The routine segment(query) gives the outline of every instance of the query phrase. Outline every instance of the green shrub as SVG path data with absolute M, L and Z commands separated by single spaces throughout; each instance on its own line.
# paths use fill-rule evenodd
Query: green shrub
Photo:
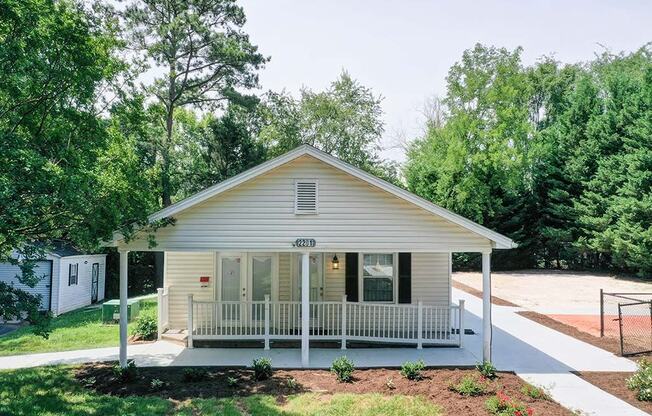
M 136 380 L 138 376 L 138 369 L 134 361 L 131 360 L 127 362 L 127 366 L 123 368 L 118 364 L 114 366 L 113 371 L 117 378 L 124 382 L 132 382 Z
M 144 340 L 153 340 L 157 338 L 158 334 L 158 325 L 157 318 L 154 314 L 150 313 L 142 313 L 137 319 L 134 327 L 131 334 Z
M 238 379 L 234 377 L 228 377 L 227 381 L 227 385 L 230 387 L 236 387 L 238 383 Z
M 348 382 L 352 381 L 352 375 L 355 368 L 353 364 L 345 355 L 334 360 L 331 367 L 331 372 L 335 373 L 339 382 Z
M 488 399 L 485 403 L 485 407 L 490 414 L 497 416 L 533 416 L 534 413 L 533 409 L 508 397 L 505 393 L 499 391 L 496 395 Z
M 542 388 L 537 387 L 527 383 L 521 388 L 521 393 L 533 399 L 537 400 L 541 399 L 545 400 L 549 400 L 550 398 L 546 391 Z
M 153 391 L 159 391 L 166 387 L 169 384 L 157 378 L 155 378 L 150 381 L 150 389 Z
M 496 378 L 497 375 L 495 366 L 490 362 L 489 361 L 485 361 L 476 365 L 476 369 L 482 374 L 482 376 L 488 379 L 492 379 Z
M 292 390 L 293 390 L 297 389 L 298 385 L 298 383 L 296 379 L 292 377 L 288 379 L 287 380 L 287 387 Z
M 265 357 L 261 357 L 253 360 L 252 366 L 254 370 L 254 376 L 256 380 L 266 380 L 272 376 L 272 363 L 270 358 Z
M 652 364 L 643 358 L 638 364 L 638 369 L 634 375 L 627 380 L 627 387 L 631 390 L 636 391 L 638 400 L 643 401 L 652 401 Z
M 454 391 L 463 396 L 469 397 L 474 396 L 478 396 L 486 394 L 489 386 L 485 383 L 476 379 L 476 377 L 470 375 L 466 375 L 456 384 L 451 384 L 449 387 L 450 390 Z
M 400 373 L 406 378 L 410 380 L 419 380 L 423 378 L 422 372 L 425 367 L 423 360 L 421 360 L 414 362 L 409 361 L 402 364 Z
M 183 380 L 187 382 L 196 382 L 203 381 L 208 379 L 208 373 L 206 369 L 202 368 L 185 368 L 183 372 Z

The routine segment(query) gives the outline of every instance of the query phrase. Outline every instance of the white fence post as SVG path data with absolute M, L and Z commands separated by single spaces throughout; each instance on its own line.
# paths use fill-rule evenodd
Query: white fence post
M 188 298 L 188 325 L 187 323 L 188 329 L 188 333 L 187 338 L 188 344 L 188 348 L 193 348 L 193 295 L 189 293 Z
M 341 349 L 345 350 L 346 348 L 346 343 L 347 321 L 347 296 L 343 294 L 342 299 L 341 322 Z
M 270 347 L 270 321 L 269 317 L 270 309 L 270 297 L 267 293 L 265 296 L 265 301 L 264 312 L 265 316 L 264 321 L 265 328 L 264 329 L 264 349 L 269 351 Z
M 459 339 L 458 346 L 461 347 L 463 346 L 464 324 L 464 322 L 465 300 L 461 299 L 459 301 Z
M 163 327 L 163 293 L 164 289 L 162 288 L 158 288 L 157 291 L 157 316 L 158 324 L 157 322 L 158 336 L 158 340 L 162 339 Z
M 417 349 L 422 349 L 422 343 L 423 335 L 422 331 L 423 325 L 423 305 L 421 300 L 419 300 L 418 303 L 418 314 L 417 333 L 418 331 L 417 338 Z

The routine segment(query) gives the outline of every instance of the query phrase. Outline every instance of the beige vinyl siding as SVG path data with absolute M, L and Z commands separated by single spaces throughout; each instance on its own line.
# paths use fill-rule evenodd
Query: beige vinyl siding
M 339 270 L 333 270 L 332 265 L 332 259 L 335 253 L 324 253 L 324 261 L 325 265 L 324 269 L 325 276 L 324 280 L 325 284 L 324 293 L 324 301 L 341 301 L 342 297 L 345 293 L 345 258 L 346 256 L 344 252 L 337 253 L 337 255 L 339 262 Z
M 171 328 L 187 328 L 188 295 L 192 293 L 194 298 L 198 300 L 214 300 L 215 270 L 215 252 L 165 252 L 165 268 L 164 285 L 169 291 L 169 319 Z M 210 281 L 207 287 L 201 287 L 200 276 L 209 276 Z
M 279 256 L 279 271 L 278 275 L 279 279 L 279 295 L 278 297 L 279 301 L 287 301 L 291 300 L 291 295 L 292 285 L 291 280 L 292 274 L 291 259 L 292 257 L 290 253 L 280 253 Z
M 312 251 L 330 252 L 337 251 L 480 251 L 492 248 L 489 240 L 325 163 L 309 155 L 305 155 L 175 215 L 177 224 L 159 229 L 156 233 L 157 250 L 188 251 L 214 250 L 283 251 L 300 251 L 291 245 L 299 237 L 315 238 L 317 245 Z M 319 215 L 295 215 L 294 210 L 294 184 L 296 179 L 317 179 L 319 183 Z M 123 243 L 125 248 L 133 250 L 149 250 L 147 240 L 144 236 L 129 243 Z
M 444 306 L 450 304 L 449 257 L 449 253 L 412 253 L 412 275 L 411 284 L 412 290 L 412 303 L 416 303 L 420 300 L 425 304 L 440 305 Z

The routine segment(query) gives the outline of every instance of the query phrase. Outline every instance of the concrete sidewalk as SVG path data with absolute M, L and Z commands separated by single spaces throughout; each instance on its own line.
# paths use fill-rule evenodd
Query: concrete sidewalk
M 636 371 L 635 363 L 556 331 L 516 314 L 521 308 L 493 306 L 493 361 L 499 370 L 513 371 L 532 384 L 546 388 L 554 400 L 572 410 L 578 410 L 584 414 L 598 416 L 642 416 L 648 414 L 623 401 L 576 376 L 570 371 Z M 480 299 L 460 290 L 453 289 L 453 299 L 465 299 L 467 312 L 465 327 L 474 329 L 476 335 L 465 337 L 465 346 L 475 355 L 480 356 L 482 349 L 482 303 Z

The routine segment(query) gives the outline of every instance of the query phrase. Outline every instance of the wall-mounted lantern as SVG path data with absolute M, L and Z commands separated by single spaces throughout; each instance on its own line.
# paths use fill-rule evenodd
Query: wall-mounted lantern
M 332 269 L 335 270 L 339 270 L 339 260 L 337 256 L 338 255 L 334 255 L 334 256 L 332 260 Z

